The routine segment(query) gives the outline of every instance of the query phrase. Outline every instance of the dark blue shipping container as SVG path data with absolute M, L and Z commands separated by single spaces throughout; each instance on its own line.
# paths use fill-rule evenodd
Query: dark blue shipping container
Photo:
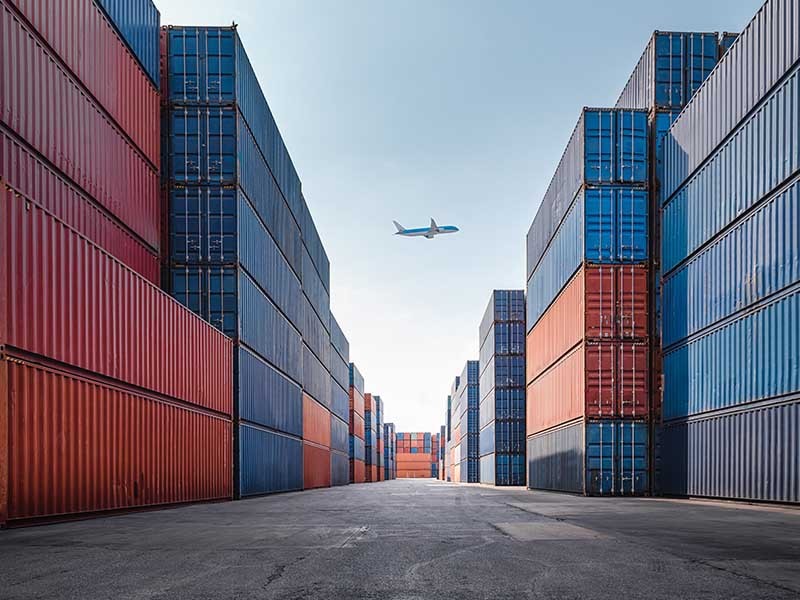
M 364 440 L 350 434 L 349 439 L 349 459 L 364 461 L 366 456 Z
M 343 454 L 332 450 L 331 455 L 331 486 L 341 486 L 349 484 L 349 456 L 345 453 Z
M 527 283 L 527 329 L 529 332 L 583 262 L 606 264 L 611 263 L 641 263 L 648 260 L 648 190 L 631 187 L 608 186 L 600 188 L 586 188 L 582 189 Z
M 580 493 L 588 495 L 642 495 L 648 491 L 648 424 L 643 422 L 610 420 L 591 422 L 580 421 L 528 437 L 528 484 L 531 489 L 547 489 Z
M 357 390 L 363 394 L 364 392 L 364 379 L 354 363 L 350 362 L 349 365 L 349 387 L 353 387 Z
M 307 204 L 304 197 L 301 192 L 303 214 L 300 223 L 302 238 L 305 247 L 320 279 L 326 290 L 330 293 L 330 263 Z
M 325 288 L 308 252 L 304 246 L 302 254 L 302 275 L 301 277 L 303 290 L 310 303 L 323 325 L 326 331 L 330 331 L 330 300 L 328 291 Z
M 301 440 L 269 431 L 247 424 L 240 424 L 238 451 L 239 495 L 243 497 L 284 491 L 301 490 L 303 486 L 303 449 Z
M 341 387 L 339 383 L 335 379 L 331 378 L 331 405 L 330 410 L 335 415 L 346 421 L 349 419 L 349 398 L 348 391 Z
M 238 357 L 238 369 L 239 419 L 300 437 L 303 431 L 303 411 L 302 392 L 300 386 L 293 382 L 273 368 L 268 363 L 246 348 L 238 346 L 236 350 Z
M 160 58 L 160 45 L 159 41 L 160 21 L 160 14 L 156 7 L 151 0 L 96 0 L 98 5 L 102 8 L 118 32 L 151 80 L 157 89 L 160 84 L 159 70 Z
M 338 353 L 344 363 L 349 363 L 350 352 L 349 343 L 340 326 L 331 312 L 330 319 L 330 323 L 331 329 L 330 333 L 332 345 Z
M 336 350 L 331 345 L 331 374 L 334 379 L 340 386 L 346 390 L 349 388 L 349 367 L 348 363 L 342 360 L 342 358 Z
M 646 186 L 648 182 L 648 131 L 647 112 L 642 110 L 608 109 L 587 109 L 583 111 L 527 235 L 527 280 L 537 267 L 553 237 L 573 204 L 580 189 L 587 185 L 621 184 Z
M 720 411 L 699 417 L 667 423 L 663 429 L 662 487 L 665 494 L 729 498 L 733 499 L 793 503 L 800 502 L 800 401 L 795 397 L 788 401 L 771 401 L 730 410 Z
M 684 32 L 657 32 L 653 34 L 631 76 L 616 103 L 616 108 L 628 108 L 668 110 L 679 110 L 683 108 L 713 70 L 719 57 L 718 33 Z
M 346 455 L 349 451 L 349 423 L 332 414 L 331 417 L 331 439 L 330 444 L 331 450 L 335 450 L 341 452 Z
M 331 356 L 331 346 L 329 334 L 315 312 L 304 294 L 302 294 L 301 310 L 302 316 L 300 324 L 300 330 L 304 341 L 322 364 L 326 370 L 330 370 Z
M 303 342 L 302 347 L 302 382 L 304 391 L 330 410 L 331 404 L 331 381 L 330 374 L 314 355 L 312 351 Z
M 298 225 L 302 222 L 303 211 L 300 181 L 266 100 L 234 26 L 230 27 L 170 27 L 168 31 L 168 77 L 166 99 L 171 104 L 184 105 L 211 104 L 224 105 L 233 103 L 237 104 L 253 137 Z

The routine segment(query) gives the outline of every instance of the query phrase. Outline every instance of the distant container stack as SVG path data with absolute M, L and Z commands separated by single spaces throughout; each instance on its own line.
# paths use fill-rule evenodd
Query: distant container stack
M 365 442 L 365 478 L 366 482 L 376 482 L 378 473 L 377 452 L 377 407 L 379 403 L 379 398 L 367 392 L 364 396 Z
M 664 163 L 661 177 L 664 371 L 662 464 L 663 492 L 670 494 L 751 500 L 800 503 L 800 368 L 800 160 L 798 130 L 800 119 L 800 0 L 768 0 L 729 49 L 666 134 L 663 151 Z
M 658 424 L 661 417 L 662 375 L 661 332 L 661 218 L 659 196 L 661 185 L 658 174 L 663 167 L 663 139 L 673 122 L 713 70 L 719 58 L 736 38 L 735 34 L 724 34 L 696 32 L 665 32 L 655 31 L 652 36 L 616 104 L 617 108 L 646 110 L 648 114 L 649 132 L 649 250 L 647 289 L 649 293 L 648 306 L 648 335 L 650 339 L 650 403 L 651 423 Z M 660 435 L 651 427 L 652 450 L 651 468 L 656 471 L 660 463 L 658 442 Z M 658 476 L 653 491 L 657 491 Z
M 396 478 L 395 466 L 396 464 L 396 432 L 394 423 L 386 423 L 384 426 L 384 448 L 383 455 L 384 457 L 383 480 L 391 480 Z
M 448 475 L 448 480 L 455 483 L 461 483 L 461 419 L 460 396 L 456 395 L 460 384 L 460 376 L 456 376 L 451 387 L 451 393 L 448 397 L 448 421 L 450 424 L 450 432 L 449 449 L 447 462 L 449 466 Z
M 527 350 L 526 354 L 528 487 L 597 495 L 640 495 L 648 492 L 649 420 L 649 341 L 647 325 L 648 293 L 648 116 L 646 111 L 588 108 L 583 111 L 527 236 Z
M 445 454 L 446 456 L 446 426 L 442 425 L 440 429 L 439 438 L 439 466 L 437 478 L 445 481 L 446 475 L 445 471 L 446 467 Z
M 375 481 L 380 481 L 384 480 L 384 432 L 383 409 L 383 401 L 379 396 L 375 396 L 376 440 L 375 439 L 376 453 L 375 451 L 377 469 Z
M 349 362 L 350 354 L 349 343 L 332 313 L 331 316 L 331 348 L 330 352 L 331 376 L 331 486 L 345 485 L 349 483 Z
M 329 328 L 328 298 L 323 282 L 328 276 L 300 189 L 300 182 L 248 59 L 235 27 L 170 27 L 162 29 L 164 117 L 165 197 L 168 225 L 164 284 L 175 298 L 235 340 L 234 362 L 237 379 L 235 438 L 236 495 L 241 497 L 326 484 L 330 477 L 330 419 Z M 304 479 L 304 462 L 312 472 Z
M 479 463 L 480 483 L 503 486 L 521 486 L 526 484 L 526 471 L 525 350 L 525 298 L 523 290 L 494 290 L 479 328 L 480 365 L 479 444 L 480 465 Z
M 349 473 L 350 483 L 362 483 L 366 482 L 365 425 L 365 413 L 364 378 L 352 361 L 349 365 Z
M 455 378 L 451 391 L 451 454 L 450 458 L 452 462 L 451 473 L 451 480 L 455 482 L 470 483 L 478 483 L 480 479 L 479 432 L 479 360 L 473 360 L 466 363 L 461 375 Z
M 429 432 L 397 432 L 397 450 L 396 454 L 397 468 L 397 478 L 426 478 L 435 477 L 433 469 L 438 469 L 438 462 L 434 451 L 433 440 L 437 437 Z M 435 449 L 438 453 L 438 444 Z
M 229 499 L 232 495 L 232 346 L 229 340 L 156 288 L 160 239 L 159 180 L 160 159 L 159 92 L 152 80 L 158 73 L 142 68 L 158 63 L 158 12 L 149 0 L 132 0 L 127 6 L 140 15 L 137 40 L 129 40 L 128 13 L 105 12 L 92 0 L 74 0 L 54 10 L 43 10 L 39 3 L 1 0 L 5 51 L 0 54 L 0 181 L 0 256 L 0 419 L 3 442 L 0 454 L 0 525 L 205 500 Z

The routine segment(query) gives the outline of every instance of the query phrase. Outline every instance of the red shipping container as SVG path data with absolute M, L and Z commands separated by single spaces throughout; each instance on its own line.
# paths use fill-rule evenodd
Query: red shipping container
M 2 0 L 0 30 L 6 51 L 0 53 L 0 119 L 89 195 L 115 215 L 153 249 L 158 249 L 160 221 L 159 178 L 157 171 L 146 161 L 99 107 L 85 93 L 9 6 Z
M 598 343 L 583 343 L 554 365 L 527 387 L 527 436 L 532 435 L 578 418 L 640 418 L 649 415 L 649 354 L 647 345 L 627 342 L 602 342 Z
M 425 469 L 415 470 L 399 469 L 398 467 L 397 479 L 410 478 L 431 478 L 431 473 L 430 469 L 424 470 Z
M 530 383 L 545 370 L 584 339 L 599 341 L 621 339 L 646 340 L 648 321 L 648 272 L 645 267 L 637 265 L 584 265 L 558 296 L 526 338 L 526 382 Z
M 350 434 L 355 436 L 363 440 L 365 439 L 365 421 L 363 417 L 352 410 L 350 410 Z
M 331 426 L 330 411 L 322 405 L 305 393 L 303 393 L 303 437 L 304 441 L 309 441 L 320 446 L 330 448 L 331 434 Z M 328 464 L 328 474 L 331 468 Z M 330 462 L 330 456 L 327 461 Z
M 368 393 L 364 393 L 364 412 L 368 411 L 372 412 L 373 408 L 372 409 L 373 404 L 372 399 L 372 394 Z
M 368 481 L 372 482 L 376 482 L 378 481 L 377 476 L 377 465 L 372 465 L 369 467 L 369 471 L 370 475 Z
M 365 400 L 363 395 L 355 388 L 351 386 L 349 390 L 349 394 L 350 402 L 349 406 L 350 410 L 355 412 L 363 417 L 365 412 Z
M 365 483 L 365 462 L 360 460 L 356 460 L 350 459 L 350 483 Z
M 2 125 L 0 125 L 0 180 L 15 191 L 53 213 L 57 218 L 76 230 L 152 283 L 160 285 L 160 269 L 158 256 L 120 225 L 95 202 L 50 167 Z
M 160 95 L 102 11 L 93 0 L 61 0 L 54 5 L 53 0 L 7 0 L 32 24 L 36 31 L 77 79 L 129 137 L 150 162 L 158 168 L 160 160 Z
M 7 190 L 0 192 L 0 343 L 171 397 L 229 415 L 232 411 L 233 385 L 233 350 L 231 340 L 178 303 L 39 207 Z
M 304 489 L 322 488 L 331 486 L 331 452 L 329 448 L 325 448 L 309 442 L 304 441 L 303 448 Z
M 135 389 L 51 365 L 37 364 L 7 355 L 0 357 L 0 439 L 4 454 L 0 452 L 0 522 L 60 516 L 200 501 L 232 498 L 232 434 L 230 418 L 199 411 Z

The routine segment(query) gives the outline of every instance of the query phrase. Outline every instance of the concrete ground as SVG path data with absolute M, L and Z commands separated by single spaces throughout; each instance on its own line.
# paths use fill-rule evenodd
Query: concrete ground
M 654 499 L 590 499 L 549 493 L 448 484 L 431 480 L 401 480 L 259 498 L 239 502 L 192 506 L 0 532 L 0 598 L 142 598 L 431 599 L 478 598 L 661 599 L 800 598 L 800 510 L 716 503 Z

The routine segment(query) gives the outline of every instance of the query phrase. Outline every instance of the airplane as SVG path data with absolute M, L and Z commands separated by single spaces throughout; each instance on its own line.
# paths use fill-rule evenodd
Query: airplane
M 406 229 L 396 221 L 393 222 L 398 231 L 394 234 L 409 237 L 413 237 L 422 236 L 428 239 L 433 239 L 436 235 L 459 232 L 459 228 L 451 225 L 442 226 L 438 226 L 433 218 L 431 218 L 430 227 L 426 228 Z

